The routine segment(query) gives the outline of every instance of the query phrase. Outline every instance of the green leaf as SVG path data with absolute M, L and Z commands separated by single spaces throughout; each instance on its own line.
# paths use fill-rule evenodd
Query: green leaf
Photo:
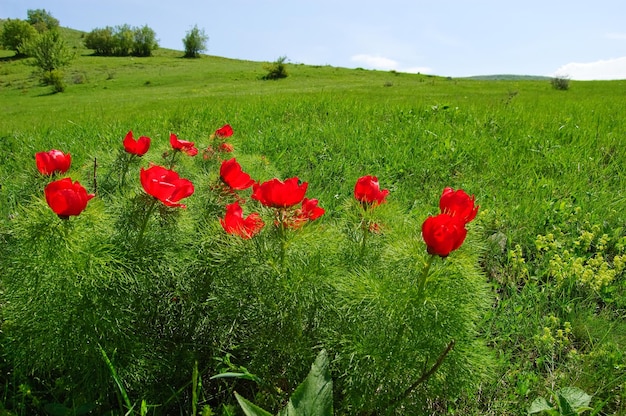
M 553 410 L 553 408 L 545 398 L 541 397 L 537 397 L 532 403 L 529 409 L 528 410 L 528 414 L 540 413 L 540 412 Z
M 569 403 L 565 397 L 564 397 L 559 393 L 557 393 L 558 402 L 560 413 L 563 416 L 577 416 L 577 414 Z
M 271 414 L 258 406 L 249 401 L 241 396 L 235 391 L 235 396 L 240 406 L 244 412 L 246 416 L 272 416 Z
M 248 380 L 256 382 L 258 384 L 262 384 L 262 380 L 257 376 L 253 374 L 249 373 L 229 372 L 224 372 L 226 373 L 221 373 L 210 377 L 210 380 L 218 379 L 223 378 L 236 378 Z
M 592 397 L 586 393 L 582 390 L 575 387 L 567 387 L 560 389 L 557 393 L 560 399 L 562 397 L 577 414 L 585 410 L 591 410 L 589 406 Z
M 328 358 L 326 350 L 321 350 L 312 366 L 310 371 L 306 378 L 297 388 L 292 395 L 286 407 L 279 412 L 278 416 L 332 416 L 333 412 L 332 381 L 328 367 Z

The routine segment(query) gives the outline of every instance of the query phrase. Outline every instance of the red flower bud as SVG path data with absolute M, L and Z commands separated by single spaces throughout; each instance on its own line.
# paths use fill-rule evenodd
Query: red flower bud
M 386 189 L 381 191 L 378 180 L 376 176 L 367 175 L 358 179 L 355 185 L 354 192 L 354 197 L 360 202 L 368 204 L 377 205 L 386 202 L 386 197 L 390 192 Z
M 53 149 L 47 152 L 39 152 L 35 154 L 36 164 L 37 168 L 42 175 L 51 175 L 55 173 L 65 173 L 69 168 L 71 164 L 71 156 L 69 153 L 65 154 L 61 151 Z
M 143 156 L 148 150 L 150 146 L 151 139 L 147 137 L 143 136 L 139 137 L 136 141 L 133 137 L 132 131 L 129 131 L 123 140 L 123 144 L 125 151 L 131 154 L 139 156 Z
M 453 251 L 459 248 L 464 241 L 467 234 L 463 221 L 460 218 L 444 213 L 436 216 L 431 216 L 426 219 L 422 226 L 422 235 L 427 247 L 428 253 L 432 255 L 438 255 L 442 257 L 446 257 Z
M 152 166 L 146 170 L 142 168 L 140 172 L 140 181 L 146 193 L 156 198 L 169 207 L 176 207 L 187 208 L 184 204 L 177 202 L 191 195 L 194 193 L 194 187 L 192 182 L 187 179 L 181 178 L 175 171 L 159 166 Z
M 66 178 L 49 183 L 45 188 L 44 192 L 46 200 L 51 209 L 61 218 L 66 219 L 70 216 L 78 216 L 86 207 L 89 200 L 95 196 L 94 194 L 88 194 L 86 190 L 78 181 L 72 182 L 71 178 Z

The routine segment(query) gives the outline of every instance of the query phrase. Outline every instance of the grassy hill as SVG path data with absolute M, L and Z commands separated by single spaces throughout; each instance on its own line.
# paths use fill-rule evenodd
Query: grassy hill
M 0 113 L 0 247 L 1 305 L 24 301 L 23 314 L 40 332 L 24 324 L 23 337 L 8 335 L 20 322 L 3 317 L 3 347 L 7 351 L 19 340 L 25 348 L 42 348 L 51 364 L 94 352 L 95 345 L 63 331 L 45 305 L 50 301 L 63 315 L 60 325 L 78 325 L 87 333 L 98 324 L 140 326 L 145 319 L 155 339 L 115 338 L 116 362 L 130 392 L 160 397 L 141 382 L 176 379 L 181 385 L 162 386 L 158 393 L 171 389 L 185 406 L 192 398 L 187 394 L 196 345 L 216 355 L 199 357 L 207 362 L 203 380 L 207 403 L 232 393 L 230 386 L 217 388 L 210 371 L 256 371 L 270 381 L 260 387 L 247 378 L 235 386 L 277 408 L 284 398 L 290 366 L 310 366 L 287 358 L 293 340 L 271 326 L 258 345 L 247 333 L 239 338 L 268 353 L 264 361 L 229 345 L 230 331 L 208 337 L 212 323 L 192 313 L 207 310 L 226 328 L 234 327 L 224 316 L 254 303 L 266 288 L 265 308 L 275 307 L 282 324 L 304 314 L 296 308 L 283 320 L 277 280 L 255 284 L 255 266 L 267 272 L 273 262 L 243 264 L 247 252 L 261 252 L 268 240 L 253 240 L 224 248 L 218 218 L 196 218 L 193 213 L 213 207 L 205 194 L 217 178 L 217 167 L 201 159 L 215 129 L 227 123 L 233 127 L 234 157 L 258 180 L 298 176 L 327 211 L 321 222 L 327 233 L 316 240 L 307 230 L 296 249 L 329 254 L 335 241 L 328 229 L 355 233 L 342 221 L 358 177 L 376 174 L 382 187 L 390 190 L 386 214 L 389 235 L 402 235 L 398 242 L 384 233 L 371 237 L 377 249 L 345 290 L 388 291 L 386 300 L 409 293 L 367 268 L 421 244 L 419 228 L 407 228 L 438 210 L 437 199 L 446 185 L 475 195 L 480 213 L 469 233 L 482 281 L 490 290 L 482 294 L 492 302 L 473 327 L 493 364 L 478 384 L 452 398 L 428 402 L 432 412 L 466 415 L 523 415 L 536 398 L 566 387 L 576 387 L 594 396 L 591 405 L 600 414 L 626 414 L 623 392 L 626 387 L 626 278 L 624 274 L 626 216 L 625 81 L 572 81 L 568 91 L 555 91 L 547 78 L 458 79 L 383 71 L 287 64 L 288 78 L 276 81 L 262 81 L 267 62 L 244 61 L 209 55 L 185 60 L 180 51 L 158 49 L 152 58 L 98 57 L 81 47 L 81 32 L 63 29 L 78 56 L 65 71 L 67 91 L 55 94 L 41 83 L 26 59 L 14 59 L 10 51 L 0 51 Z M 105 225 L 97 220 L 105 204 L 96 197 L 84 223 L 71 222 L 57 228 L 44 200 L 33 154 L 56 147 L 72 154 L 72 177 L 84 184 L 104 186 L 107 166 L 117 168 L 121 139 L 130 131 L 153 138 L 151 159 L 141 159 L 142 167 L 170 152 L 170 132 L 197 144 L 199 156 L 178 161 L 181 172 L 196 178 L 197 194 L 190 198 L 189 209 L 171 221 L 181 220 L 178 229 L 165 219 L 153 227 L 155 249 L 137 257 L 129 247 L 123 261 L 68 255 L 70 267 L 56 253 L 68 248 L 40 236 L 38 230 L 53 230 L 61 240 L 76 231 L 93 245 Z M 114 404 L 117 390 L 106 367 L 99 369 L 102 379 L 84 380 L 89 372 L 81 366 L 67 377 L 63 367 L 41 370 L 25 352 L 19 359 L 1 361 L 4 402 L 11 414 L 28 414 L 60 399 L 77 413 L 84 397 L 72 391 L 96 381 L 110 388 L 107 398 Z M 58 276 L 72 296 L 51 297 L 37 291 L 43 309 L 30 313 L 37 303 L 13 283 L 22 267 L 26 273 Z M 408 359 L 391 370 L 385 358 L 377 362 L 363 346 L 363 366 L 384 371 L 386 383 L 411 385 L 401 372 L 435 362 L 437 353 L 418 362 Z M 47 254 L 61 271 L 56 275 L 41 262 L 45 255 L 16 238 L 18 232 L 33 234 L 37 244 L 52 244 Z M 366 384 L 368 371 L 361 367 L 354 373 L 333 374 L 346 389 L 361 376 Z M 217 282 L 232 291 L 214 293 L 188 309 L 186 305 Z M 89 313 L 95 306 L 118 310 L 121 324 Z M 74 265 L 98 277 L 76 283 L 66 279 Z M 175 353 L 159 368 L 159 335 Z M 364 310 L 374 322 L 403 318 L 395 307 L 385 316 Z M 299 271 L 328 261 L 322 254 L 293 266 Z M 137 174 L 127 180 L 136 188 L 111 194 L 142 196 Z M 119 288 L 102 270 L 121 263 Z M 138 349 L 144 340 L 148 345 L 136 361 L 123 359 L 125 353 Z M 206 287 L 177 280 L 181 277 L 215 279 Z M 462 348 L 452 363 L 481 359 Z M 314 277 L 340 280 L 344 276 L 333 268 Z M 413 266 L 398 262 L 383 271 L 393 275 Z M 391 344 L 383 330 L 370 346 Z M 265 364 L 280 356 L 284 374 Z M 319 294 L 300 282 L 312 305 Z M 13 371 L 31 359 L 36 370 Z M 222 275 L 208 267 L 218 265 L 230 279 L 218 282 Z M 216 352 L 212 349 L 218 341 L 232 349 Z M 359 307 L 377 299 L 364 293 Z M 237 266 L 252 283 L 240 283 Z M 373 385 L 372 395 L 392 393 Z M 89 298 L 90 292 L 122 295 Z M 324 310 L 333 316 L 346 303 Z M 108 245 L 102 248 L 102 258 L 115 250 Z M 33 214 L 39 222 L 27 223 L 26 214 Z M 140 280 L 131 278 L 136 271 L 146 271 Z M 148 311 L 143 315 L 122 315 L 135 310 Z M 260 324 L 272 318 L 257 312 Z M 337 269 L 357 256 L 345 256 Z M 397 339 L 416 334 L 410 328 Z M 236 299 L 237 290 L 247 295 L 245 300 Z M 301 337 L 307 330 L 290 328 Z M 175 231 L 189 237 L 178 241 Z M 350 361 L 348 353 L 335 359 Z M 113 208 L 125 212 L 121 203 Z

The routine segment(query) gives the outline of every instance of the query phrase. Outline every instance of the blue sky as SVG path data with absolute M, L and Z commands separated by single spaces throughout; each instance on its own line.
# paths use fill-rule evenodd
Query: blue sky
M 96 28 L 126 24 L 133 26 L 147 25 L 155 31 L 161 47 L 183 50 L 182 39 L 195 24 L 209 36 L 207 54 L 256 61 L 271 61 L 285 55 L 291 63 L 416 72 L 455 77 L 497 74 L 567 76 L 573 79 L 626 79 L 626 2 L 622 0 L 569 1 L 553 0 L 508 1 L 504 0 L 307 0 L 178 0 L 174 1 L 136 0 L 0 0 L 0 18 L 26 18 L 28 9 L 46 9 L 64 26 L 89 32 Z

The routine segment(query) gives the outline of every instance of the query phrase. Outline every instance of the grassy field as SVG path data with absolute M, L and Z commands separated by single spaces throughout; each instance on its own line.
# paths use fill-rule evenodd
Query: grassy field
M 71 296 L 99 285 L 93 282 L 81 288 L 68 282 L 67 271 L 50 275 L 45 287 L 53 294 L 67 293 L 53 302 L 32 306 L 42 295 L 15 287 L 17 282 L 41 273 L 52 254 L 28 253 L 29 247 L 40 247 L 34 229 L 49 220 L 32 155 L 55 147 L 72 154 L 72 177 L 93 190 L 95 162 L 101 169 L 97 183 L 106 190 L 106 166 L 115 165 L 121 140 L 129 130 L 152 138 L 154 154 L 168 152 L 170 132 L 205 149 L 215 129 L 227 123 L 233 127 L 234 157 L 258 180 L 298 176 L 327 211 L 321 223 L 330 229 L 341 223 L 357 177 L 376 174 L 382 187 L 390 190 L 388 211 L 383 214 L 402 241 L 405 221 L 420 221 L 437 210 L 437 199 L 446 185 L 475 195 L 481 209 L 470 239 L 477 248 L 467 254 L 478 263 L 482 283 L 471 283 L 489 307 L 469 311 L 481 347 L 474 350 L 485 370 L 479 381 L 448 395 L 433 382 L 433 398 L 420 411 L 433 414 L 480 415 L 523 415 L 540 395 L 553 404 L 558 390 L 574 386 L 590 395 L 593 414 L 626 414 L 626 277 L 623 269 L 626 251 L 626 100 L 626 81 L 571 82 L 569 91 L 557 91 L 545 80 L 494 81 L 453 79 L 415 74 L 287 64 L 288 77 L 278 81 L 261 81 L 266 63 L 235 60 L 212 56 L 189 60 L 176 51 L 160 50 L 151 58 L 97 57 L 77 48 L 79 56 L 65 71 L 68 88 L 58 95 L 41 85 L 27 61 L 13 59 L 10 51 L 0 52 L 0 142 L 5 151 L 0 156 L 0 242 L 3 316 L 2 392 L 7 414 L 20 414 L 56 408 L 91 410 L 120 396 L 107 367 L 97 374 L 102 380 L 90 380 L 88 347 L 75 349 L 76 362 L 72 364 L 72 346 L 83 342 L 61 331 L 74 325 L 88 327 L 100 319 L 85 312 L 102 299 L 77 303 Z M 218 414 L 234 414 L 233 407 L 215 405 L 232 391 L 211 387 L 211 371 L 245 369 L 271 380 L 283 394 L 274 395 L 241 382 L 237 387 L 274 409 L 284 397 L 283 380 L 300 380 L 311 362 L 303 362 L 295 372 L 263 364 L 263 354 L 311 358 L 303 344 L 284 342 L 281 353 L 269 349 L 271 337 L 250 327 L 246 334 L 268 343 L 254 351 L 225 342 L 226 329 L 204 345 L 195 338 L 209 335 L 208 324 L 191 310 L 166 308 L 113 316 L 120 328 L 132 328 L 141 318 L 166 317 L 160 336 L 165 342 L 203 345 L 198 354 L 213 354 L 200 360 L 202 400 Z M 171 258 L 189 262 L 188 276 L 210 275 L 212 284 L 220 280 L 208 265 L 190 261 L 189 246 L 247 276 L 249 286 L 219 286 L 232 296 L 219 307 L 241 308 L 234 295 L 258 284 L 246 266 L 225 261 L 219 255 L 242 255 L 238 245 L 224 252 L 211 234 L 182 239 L 166 250 L 161 245 L 171 230 L 155 232 L 155 247 L 165 250 L 155 265 L 140 261 L 133 266 L 161 277 L 151 290 L 150 284 L 108 283 L 102 293 L 136 298 L 131 302 L 110 299 L 111 308 L 132 310 L 164 294 L 193 293 L 191 286 L 202 279 L 170 283 L 180 270 Z M 169 390 L 188 389 L 193 370 L 181 364 L 199 362 L 192 349 L 171 353 L 161 368 L 149 367 L 151 355 L 120 335 L 107 344 L 128 391 L 157 404 L 150 412 L 168 414 L 166 399 L 149 388 L 160 380 L 170 380 L 169 370 L 179 372 Z M 402 408 L 381 410 L 379 404 L 360 403 L 350 395 L 350 386 L 369 386 L 374 397 L 379 390 L 363 381 L 336 374 L 343 391 L 336 393 L 337 404 L 349 397 L 352 405 L 335 405 L 344 414 L 403 414 Z M 317 239 L 310 237 L 311 251 L 320 255 L 315 267 L 308 260 L 294 269 L 297 276 L 313 273 L 334 280 L 337 266 L 323 268 L 325 255 L 353 264 L 325 245 L 339 244 L 327 233 Z M 199 178 L 187 212 L 213 204 L 200 195 L 217 173 L 201 163 L 200 157 L 180 161 L 181 173 Z M 318 291 L 303 280 L 293 287 L 275 287 L 306 303 L 304 311 L 341 309 L 331 300 L 317 306 L 308 298 Z M 75 228 L 85 241 L 112 232 L 100 226 L 105 202 L 95 202 L 89 228 Z M 33 319 L 65 304 L 85 319 L 66 317 L 54 336 L 41 334 L 62 315 Z M 108 386 L 110 393 L 90 408 L 88 394 L 74 387 L 84 382 Z M 376 287 L 375 278 L 405 266 L 375 266 L 371 271 L 354 272 Z M 116 251 L 108 246 L 92 256 L 94 264 L 110 267 Z M 181 228 L 191 236 L 190 225 L 204 223 L 192 213 L 180 214 Z M 341 324 L 361 328 L 374 317 L 375 306 L 361 312 L 365 321 Z M 189 394 L 176 393 L 176 411 L 192 400 Z M 162 356 L 157 335 L 145 347 Z M 403 354 L 396 363 L 409 368 L 419 365 Z M 34 322 L 32 329 L 15 325 L 18 318 Z M 227 329 L 224 309 L 213 315 Z M 48 367 L 28 357 L 40 353 Z M 131 279 L 132 271 L 121 268 L 120 277 Z M 263 316 L 261 306 L 245 318 Z M 293 249 L 307 251 L 306 244 L 294 242 Z M 94 265 L 81 263 L 75 267 L 91 271 Z M 386 259 L 384 248 L 371 259 Z M 237 368 L 227 360 L 240 354 Z M 387 292 L 402 298 L 391 283 Z M 128 208 L 116 201 L 116 213 Z M 346 359 L 337 354 L 336 369 Z M 424 324 L 405 318 L 417 328 Z M 360 368 L 366 378 L 366 359 Z M 131 350 L 134 361 L 123 358 Z M 33 214 L 32 223 L 22 219 Z

